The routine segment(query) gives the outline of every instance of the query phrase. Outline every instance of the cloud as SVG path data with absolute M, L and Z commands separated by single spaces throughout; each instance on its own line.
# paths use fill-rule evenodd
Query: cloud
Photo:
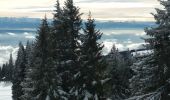
M 6 33 L 12 36 L 16 36 L 16 34 L 14 33 Z
M 106 33 L 106 35 L 131 35 L 132 34 L 138 36 L 143 36 L 147 33 L 144 32 L 144 29 L 120 29 L 116 30 L 117 29 L 114 30 L 110 33 Z
M 9 46 L 0 45 L 0 65 L 1 65 L 7 62 L 9 58 L 10 53 L 14 54 L 13 55 L 14 61 L 15 61 L 18 49 L 18 47 L 14 47 L 9 45 Z
M 29 35 L 27 36 L 25 36 L 25 38 L 30 39 L 35 39 L 35 36 Z
M 112 20 L 135 21 L 148 21 L 153 20 L 153 17 L 149 14 L 152 12 L 154 12 L 154 8 L 157 7 L 159 7 L 159 2 L 156 0 L 76 0 L 75 3 L 75 5 L 80 7 L 81 8 L 81 12 L 85 13 L 82 18 L 86 18 L 89 11 L 90 10 L 95 18 L 97 19 Z M 40 0 L 42 1 L 34 0 L 17 0 L 13 1 L 9 0 L 1 0 L 0 3 L 1 4 L 0 9 L 0 16 L 8 16 L 25 17 L 37 17 L 42 18 L 46 12 L 47 16 L 48 14 L 48 17 L 52 18 L 52 14 L 50 13 L 54 10 L 54 6 L 56 2 L 55 0 Z M 62 5 L 65 0 L 59 0 L 63 3 L 61 3 Z
M 26 32 L 22 33 L 26 36 L 23 36 L 27 39 L 35 39 L 35 34 Z
M 113 43 L 116 47 L 117 49 L 118 47 L 119 51 L 124 51 L 130 49 L 128 50 L 141 49 L 145 47 L 143 46 L 147 43 L 142 42 L 140 43 L 136 43 L 130 40 L 131 39 L 126 39 L 128 40 L 122 43 L 114 39 L 113 40 L 111 39 L 105 39 L 107 40 L 103 40 L 104 47 L 103 52 L 104 56 L 105 55 L 109 53 L 113 45 Z

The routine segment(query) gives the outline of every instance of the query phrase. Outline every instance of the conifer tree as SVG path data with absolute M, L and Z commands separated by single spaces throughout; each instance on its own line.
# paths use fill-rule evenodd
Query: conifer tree
M 156 90 L 155 89 L 160 87 L 168 83 L 165 82 L 170 78 L 170 51 L 170 33 L 169 29 L 170 23 L 169 16 L 170 18 L 170 0 L 160 0 L 161 5 L 163 5 L 164 9 L 156 9 L 157 13 L 153 15 L 156 21 L 157 26 L 155 27 L 148 28 L 145 30 L 149 38 L 146 39 L 146 42 L 150 44 L 154 51 L 154 55 L 153 57 L 151 66 L 155 66 L 157 69 L 157 71 L 155 71 L 155 76 L 157 80 L 155 81 L 157 81 L 155 85 L 153 85 L 152 90 Z M 165 98 L 162 100 L 166 100 Z M 167 87 L 166 91 L 168 89 Z
M 109 77 L 112 79 L 109 81 L 110 89 L 109 87 L 109 92 L 107 93 L 111 93 L 108 95 L 112 95 L 110 97 L 114 100 L 122 100 L 127 98 L 130 94 L 130 90 L 128 86 L 129 84 L 129 80 L 132 76 L 132 71 L 129 67 L 127 62 L 126 64 L 126 62 L 122 56 L 119 52 L 119 51 L 116 47 L 114 44 L 110 52 L 106 57 L 107 63 L 108 63 L 107 70 L 108 74 L 109 72 Z
M 20 98 L 22 99 L 20 100 L 30 100 L 32 97 L 33 96 L 29 94 L 31 94 L 32 86 L 32 81 L 30 76 L 31 76 L 32 69 L 30 68 L 32 68 L 33 58 L 33 52 L 34 44 L 28 41 L 27 42 L 25 52 L 25 64 L 26 68 L 25 69 L 25 76 L 23 82 L 21 84 L 23 92 L 23 94 Z
M 0 81 L 2 81 L 2 68 L 0 66 Z
M 52 63 L 51 59 L 48 59 L 49 52 L 48 47 L 48 34 L 50 33 L 50 29 L 48 25 L 48 23 L 46 17 L 42 21 L 42 23 L 38 31 L 38 36 L 36 37 L 36 41 L 33 55 L 34 55 L 33 59 L 33 64 L 31 68 L 32 72 L 30 73 L 31 81 L 33 82 L 32 87 L 32 92 L 30 92 L 32 97 L 31 99 L 40 100 L 48 100 L 46 99 L 56 100 L 57 98 L 57 90 L 56 92 L 57 84 L 57 78 L 55 66 L 50 66 L 50 60 Z
M 82 52 L 81 59 L 81 63 L 82 65 L 80 70 L 80 74 L 79 85 L 81 85 L 82 95 L 81 99 L 94 100 L 102 100 L 107 99 L 106 97 L 106 93 L 107 93 L 105 89 L 106 89 L 105 84 L 110 80 L 107 76 L 105 72 L 106 70 L 106 66 L 105 62 L 102 57 L 102 48 L 104 47 L 98 40 L 101 38 L 102 34 L 99 30 L 96 30 L 95 26 L 94 19 L 91 18 L 91 13 L 89 13 L 89 17 L 85 25 L 84 33 L 82 37 L 82 46 L 81 50 Z
M 167 1 L 161 1 L 160 0 L 161 4 L 166 8 L 162 10 L 158 9 L 156 9 L 157 13 L 158 14 L 153 14 L 156 21 L 157 27 L 151 28 L 147 28 L 146 31 L 147 35 L 151 37 L 147 39 L 146 38 L 146 42 L 150 43 L 150 45 L 154 50 L 154 56 L 155 62 L 159 67 L 159 72 L 157 73 L 159 76 L 160 82 L 165 82 L 167 78 L 168 77 L 169 77 L 168 73 L 170 69 L 170 65 L 169 61 L 170 57 L 169 58 L 170 53 L 168 53 L 168 52 L 170 48 L 169 49 L 170 42 L 169 38 L 170 32 L 168 31 L 169 27 L 169 17 L 168 19 L 170 11 L 169 8 L 170 7 L 169 2 L 170 2 L 169 0 Z M 167 70 L 164 70 L 165 69 Z
M 53 55 L 52 58 L 56 62 L 58 62 L 59 63 L 55 65 L 59 67 L 57 67 L 57 71 L 59 75 L 60 78 L 61 76 L 62 83 L 61 87 L 63 92 L 62 91 L 62 96 L 63 98 L 66 97 L 70 99 L 75 99 L 75 91 L 77 90 L 74 83 L 75 83 L 75 79 L 74 75 L 78 73 L 79 64 L 78 63 L 79 47 L 78 38 L 79 32 L 81 28 L 81 17 L 80 19 L 81 14 L 79 12 L 79 8 L 75 7 L 73 3 L 73 0 L 68 0 L 64 2 L 64 7 L 61 9 L 59 2 L 60 1 L 57 1 L 55 13 L 53 22 L 52 31 L 50 35 L 51 45 L 52 49 L 50 49 L 52 53 L 49 55 Z
M 80 65 L 78 59 L 79 61 L 79 51 L 80 49 L 78 41 L 79 37 L 79 34 L 81 27 L 82 22 L 81 17 L 81 15 L 83 14 L 79 13 L 79 8 L 74 5 L 73 0 L 67 0 L 63 9 L 63 13 L 64 19 L 63 17 L 65 32 L 66 33 L 65 40 L 66 38 L 65 43 L 66 47 L 64 52 L 65 54 L 65 59 L 67 68 L 64 75 L 66 76 L 66 79 L 64 79 L 64 84 L 67 88 L 65 89 L 69 90 L 71 97 L 70 99 L 76 99 L 76 97 L 78 89 L 76 86 L 76 81 L 78 77 Z M 69 74 L 69 78 L 68 76 Z
M 12 78 L 13 74 L 14 66 L 12 54 L 11 52 L 10 57 L 8 66 L 8 70 L 9 74 L 8 79 L 11 81 L 14 79 Z
M 47 96 L 47 86 L 45 86 L 44 78 L 45 76 L 44 77 L 45 71 L 45 67 L 48 67 L 46 66 L 47 52 L 47 36 L 49 32 L 49 28 L 46 17 L 45 19 L 43 19 L 39 29 L 38 32 L 38 36 L 37 34 L 36 41 L 34 51 L 33 65 L 31 66 L 33 66 L 31 70 L 33 71 L 29 74 L 31 74 L 31 78 L 33 83 L 32 88 L 32 93 L 34 94 L 28 94 L 32 96 L 32 98 L 30 99 L 41 100 L 45 100 Z
M 23 94 L 22 86 L 20 85 L 23 80 L 24 80 L 25 74 L 25 50 L 23 45 L 20 41 L 19 46 L 19 48 L 17 56 L 17 59 L 15 63 L 15 67 L 14 70 L 12 84 L 13 82 L 12 91 L 12 96 L 13 100 L 21 100 L 20 98 L 21 94 L 22 96 Z
M 3 78 L 1 78 L 3 82 L 6 76 L 6 70 L 7 72 L 6 68 L 6 64 L 4 64 L 2 65 L 1 76 Z
M 63 22 L 63 10 L 60 6 L 60 4 L 59 0 L 57 0 L 55 8 L 57 9 L 54 11 L 54 15 L 52 25 L 50 29 L 49 39 L 50 43 L 48 46 L 49 53 L 48 54 L 48 66 L 50 66 L 54 68 L 55 72 L 56 80 L 58 80 L 57 84 L 55 83 L 53 83 L 57 85 L 55 86 L 57 91 L 58 91 L 57 95 L 58 99 L 62 99 L 61 100 L 68 97 L 69 94 L 65 92 L 66 90 L 62 87 L 66 88 L 68 87 L 64 86 L 62 82 L 63 82 L 61 78 L 63 76 L 64 70 L 66 69 L 65 66 L 64 58 L 65 60 L 65 55 L 64 53 L 67 46 L 65 45 L 67 45 L 66 38 L 66 33 Z

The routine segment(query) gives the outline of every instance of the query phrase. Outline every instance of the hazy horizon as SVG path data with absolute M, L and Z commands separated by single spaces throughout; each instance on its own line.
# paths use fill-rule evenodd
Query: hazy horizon
M 159 2 L 156 0 L 149 1 L 147 0 L 74 0 L 75 5 L 79 7 L 81 12 L 85 14 L 81 17 L 85 19 L 86 19 L 87 16 L 89 11 L 91 11 L 94 18 L 98 20 L 104 20 L 123 21 L 152 21 L 154 20 L 152 15 L 149 13 L 153 12 L 154 13 L 156 8 L 160 7 Z M 43 18 L 46 13 L 48 17 L 48 18 L 52 18 L 52 15 L 54 8 L 55 10 L 54 5 L 56 1 L 57 0 L 44 0 L 38 1 L 32 0 L 26 1 L 28 0 L 17 0 L 13 1 L 9 0 L 1 1 L 0 2 L 1 5 L 0 10 L 0 17 L 20 17 L 39 18 Z M 62 7 L 64 0 L 60 0 L 61 4 Z

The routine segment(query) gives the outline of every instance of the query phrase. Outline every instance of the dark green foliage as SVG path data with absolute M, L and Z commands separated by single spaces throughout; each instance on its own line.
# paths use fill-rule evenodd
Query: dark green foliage
M 20 100 L 30 100 L 32 97 L 33 96 L 29 94 L 32 94 L 30 93 L 32 89 L 32 81 L 30 75 L 31 77 L 30 73 L 32 72 L 31 66 L 32 68 L 33 58 L 33 52 L 34 44 L 29 42 L 28 40 L 25 51 L 25 61 L 26 59 L 25 64 L 26 68 L 25 69 L 25 75 L 24 79 L 21 83 L 22 88 L 23 92 L 23 94 L 20 98 L 22 99 Z
M 129 84 L 129 80 L 132 76 L 132 72 L 134 72 L 129 68 L 131 67 L 127 65 L 130 63 L 126 63 L 130 61 L 125 60 L 123 56 L 120 54 L 118 48 L 117 50 L 114 44 L 113 46 L 110 53 L 107 55 L 105 59 L 106 59 L 108 64 L 107 71 L 109 73 L 109 77 L 111 78 L 109 82 L 109 86 L 110 86 L 109 90 L 108 94 L 109 92 L 110 98 L 112 98 L 114 100 L 122 100 L 127 98 L 130 94 Z
M 167 81 L 170 77 L 170 44 L 170 32 L 169 30 L 170 22 L 169 18 L 170 14 L 170 8 L 169 10 L 170 5 L 170 1 L 168 0 L 166 1 L 160 1 L 161 5 L 165 6 L 164 7 L 164 9 L 156 9 L 157 13 L 153 15 L 156 21 L 157 26 L 153 28 L 148 28 L 145 30 L 149 38 L 145 39 L 147 43 L 149 43 L 152 48 L 153 48 L 154 52 L 152 64 L 153 66 L 153 63 L 156 68 L 157 66 L 157 71 L 155 71 L 155 76 L 157 80 L 156 84 L 157 83 L 155 88 L 158 88 L 166 84 Z M 165 100 L 164 98 L 163 100 Z
M 50 32 L 50 27 L 49 29 L 48 23 L 46 17 L 42 21 L 42 23 L 38 31 L 38 34 L 36 38 L 36 41 L 33 53 L 33 58 L 31 57 L 33 60 L 29 62 L 33 62 L 29 64 L 32 66 L 28 68 L 27 72 L 27 76 L 25 80 L 28 81 L 28 82 L 26 87 L 24 87 L 24 83 L 23 82 L 23 87 L 25 88 L 25 93 L 24 96 L 21 96 L 27 100 L 27 94 L 29 97 L 29 99 L 41 100 L 45 100 L 48 98 L 52 100 L 54 100 L 58 98 L 57 95 L 57 90 L 56 92 L 57 87 L 57 83 L 56 66 L 54 65 L 53 64 L 54 61 L 51 58 L 49 53 L 51 49 L 49 49 L 49 44 L 48 46 L 49 40 L 49 36 L 48 36 Z M 28 86 L 28 87 L 30 91 L 27 91 L 27 87 Z M 31 87 L 29 86 L 28 85 L 32 85 L 31 86 Z M 31 81 L 32 83 L 29 82 Z M 27 63 L 29 63 L 28 61 Z M 30 70 L 32 71 L 29 71 Z M 27 80 L 28 79 L 30 80 Z
M 0 82 L 2 79 L 2 68 L 0 66 Z
M 6 78 L 10 81 L 14 80 L 13 79 L 13 74 L 14 66 L 12 54 L 10 54 L 10 57 L 8 65 L 8 76 Z
M 81 93 L 81 97 L 78 98 L 85 99 L 85 98 L 91 100 L 92 100 L 96 98 L 101 99 L 106 99 L 105 97 L 107 93 L 105 90 L 106 89 L 105 84 L 105 83 L 110 79 L 106 77 L 105 69 L 106 71 L 106 63 L 105 63 L 103 58 L 102 57 L 102 49 L 104 46 L 100 43 L 97 41 L 101 38 L 102 34 L 100 31 L 95 29 L 95 25 L 96 26 L 93 19 L 91 19 L 91 14 L 89 14 L 89 17 L 86 23 L 85 24 L 84 34 L 82 34 L 82 39 L 81 54 L 80 59 L 81 57 L 81 65 L 82 65 L 80 69 L 80 77 L 78 85 L 80 86 Z M 104 81 L 106 82 L 103 82 Z M 91 95 L 88 95 L 89 94 Z
M 0 81 L 12 81 L 13 77 L 12 78 L 13 74 L 13 71 L 14 67 L 12 55 L 11 53 L 10 56 L 9 61 L 5 64 L 2 65 L 0 77 Z
M 52 28 L 51 33 L 49 38 L 50 38 L 51 43 L 49 46 L 51 60 L 52 58 L 54 63 L 55 61 L 55 66 L 57 66 L 57 70 L 58 74 L 62 81 L 61 88 L 63 92 L 66 92 L 63 94 L 61 94 L 62 98 L 65 97 L 72 99 L 73 99 L 75 94 L 76 88 L 74 83 L 75 83 L 74 75 L 77 74 L 79 66 L 78 61 L 78 57 L 80 48 L 79 45 L 78 40 L 79 32 L 81 28 L 81 17 L 80 19 L 81 14 L 79 14 L 79 8 L 75 7 L 72 0 L 67 0 L 64 5 L 63 10 L 60 6 L 59 1 L 57 1 Z
M 23 96 L 22 86 L 20 85 L 23 80 L 24 80 L 25 74 L 25 66 L 26 68 L 25 63 L 25 50 L 23 45 L 21 44 L 23 43 L 19 43 L 19 48 L 16 63 L 15 61 L 15 66 L 13 74 L 13 78 L 12 83 L 13 83 L 12 90 L 13 97 L 12 95 L 13 100 L 21 100 L 20 97 L 22 94 Z
M 32 96 L 32 99 L 39 100 L 45 100 L 47 95 L 47 85 L 45 85 L 44 74 L 46 73 L 47 53 L 47 36 L 49 32 L 49 28 L 46 17 L 45 19 L 42 20 L 42 23 L 38 31 L 38 34 L 36 38 L 36 41 L 33 55 L 34 55 L 33 61 L 32 68 L 31 76 L 30 76 L 32 80 L 31 81 L 33 82 L 32 91 L 33 94 L 28 94 Z
M 1 74 L 1 78 L 3 82 L 5 79 L 6 74 L 7 70 L 6 67 L 7 69 L 6 64 L 4 64 L 2 65 Z

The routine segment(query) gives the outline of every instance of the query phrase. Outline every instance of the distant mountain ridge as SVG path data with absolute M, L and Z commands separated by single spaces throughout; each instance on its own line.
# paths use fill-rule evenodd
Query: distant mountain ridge
M 31 18 L 23 17 L 19 18 L 11 17 L 0 17 L 0 28 L 37 28 L 39 26 L 41 19 L 37 18 Z M 135 21 L 129 22 L 131 21 L 127 22 L 120 22 L 108 21 L 104 21 L 96 20 L 96 24 L 97 28 L 102 29 L 118 28 L 142 28 L 152 26 L 154 25 L 154 22 L 133 22 Z M 49 19 L 49 22 L 53 21 L 51 20 L 53 19 Z

